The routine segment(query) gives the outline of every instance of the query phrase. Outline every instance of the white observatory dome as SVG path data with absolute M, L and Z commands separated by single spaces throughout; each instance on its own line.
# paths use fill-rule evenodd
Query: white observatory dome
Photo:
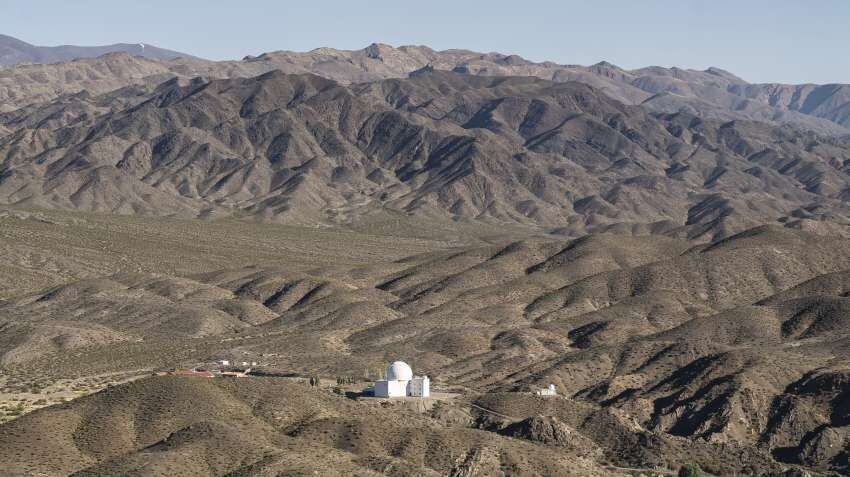
M 411 367 L 407 363 L 400 361 L 395 361 L 388 366 L 386 373 L 386 380 L 395 380 L 408 381 L 412 379 L 413 375 Z

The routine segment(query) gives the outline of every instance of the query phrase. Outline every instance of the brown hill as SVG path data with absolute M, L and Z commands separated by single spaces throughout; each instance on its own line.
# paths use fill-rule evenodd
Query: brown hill
M 50 65 L 27 65 L 0 71 L 0 97 L 9 107 L 0 120 L 0 342 L 0 421 L 0 463 L 11 474 L 148 475 L 394 474 L 399 475 L 615 475 L 619 472 L 670 473 L 692 461 L 714 475 L 846 474 L 850 468 L 848 401 L 850 243 L 847 239 L 850 143 L 839 138 L 844 104 L 842 87 L 751 86 L 728 72 L 654 68 L 626 71 L 604 62 L 587 68 L 533 63 L 514 56 L 374 45 L 359 51 L 276 52 L 237 62 L 157 61 L 121 54 Z M 431 376 L 436 390 L 458 393 L 429 410 L 421 403 L 371 404 L 352 389 L 310 389 L 291 376 L 356 377 L 361 383 L 396 358 Z M 254 364 L 265 376 L 234 380 L 150 376 L 155 369 L 212 365 L 221 358 Z M 554 383 L 559 396 L 543 397 L 531 392 Z M 827 133 L 823 135 L 780 124 L 789 123 Z
M 111 388 L 80 400 L 38 411 L 0 427 L 0 452 L 6 473 L 21 475 L 43 474 L 58 475 L 240 475 L 337 475 L 347 473 L 362 475 L 488 475 L 499 471 L 512 475 L 625 475 L 604 468 L 589 458 L 476 429 L 445 428 L 436 421 L 401 408 L 389 409 L 361 404 L 281 378 L 252 378 L 236 380 L 172 377 L 157 377 Z
M 266 64 L 265 69 L 279 69 L 294 73 L 310 72 L 346 83 L 354 83 L 403 76 L 423 68 L 433 68 L 483 76 L 531 76 L 559 82 L 577 81 L 594 86 L 613 98 L 628 104 L 643 104 L 653 110 L 661 112 L 691 112 L 706 118 L 725 119 L 746 119 L 793 125 L 829 134 L 847 134 L 850 120 L 847 113 L 850 102 L 850 84 L 813 85 L 752 84 L 724 70 L 713 67 L 703 71 L 675 68 L 647 67 L 628 71 L 604 61 L 591 66 L 563 65 L 550 62 L 536 63 L 514 55 L 456 50 L 436 51 L 424 46 L 403 46 L 398 48 L 377 43 L 360 50 L 351 51 L 322 48 L 304 53 L 280 51 L 247 58 L 240 63 L 227 63 L 230 72 L 254 63 Z M 205 70 L 207 75 L 220 76 L 216 71 L 223 65 L 216 65 Z
M 758 123 L 705 121 L 685 114 L 653 116 L 638 107 L 622 105 L 589 86 L 524 78 L 491 78 L 432 71 L 404 79 L 345 86 L 316 76 L 270 73 L 247 79 L 163 83 L 154 89 L 128 88 L 102 96 L 79 95 L 4 116 L 3 124 L 15 131 L 0 140 L 0 199 L 7 204 L 136 214 L 208 217 L 224 214 L 303 224 L 354 223 L 386 212 L 546 227 L 568 235 L 610 230 L 631 233 L 659 233 L 705 239 L 718 238 L 764 222 L 780 221 L 796 226 L 800 220 L 846 224 L 848 177 L 843 165 L 850 151 L 850 143 Z
M 566 242 L 538 239 L 429 252 L 393 262 L 354 267 L 324 267 L 296 273 L 273 267 L 249 267 L 175 277 L 125 276 L 76 283 L 5 302 L 0 308 L 5 323 L 3 347 L 5 372 L 26 383 L 31 375 L 46 381 L 169 366 L 186 366 L 220 356 L 257 360 L 288 373 L 357 376 L 400 356 L 434 378 L 436 387 L 451 387 L 464 393 L 457 406 L 434 416 L 441 422 L 473 427 L 596 459 L 601 455 L 622 467 L 674 467 L 693 458 L 719 476 L 747 471 L 777 472 L 794 464 L 821 471 L 846 471 L 844 362 L 849 358 L 843 276 L 850 267 L 850 241 L 773 226 L 756 228 L 705 246 L 668 238 L 594 235 Z M 217 427 L 181 432 L 177 441 L 209 453 L 205 436 L 222 433 L 237 442 L 246 431 Z M 300 436 L 321 439 L 345 429 L 345 418 L 330 418 Z M 529 391 L 552 383 L 565 398 L 531 404 Z M 138 465 L 149 457 L 135 455 L 107 465 Z M 103 409 L 120 408 L 123 397 Z M 139 442 L 122 451 L 122 456 L 141 446 Z
M 3 101 L 3 108 L 12 109 L 84 89 L 94 92 L 103 92 L 133 83 L 144 83 L 165 73 L 187 79 L 197 76 L 216 78 L 251 77 L 274 70 L 295 74 L 313 73 L 346 84 L 405 77 L 410 73 L 431 68 L 482 76 L 530 76 L 558 82 L 575 81 L 585 83 L 626 104 L 641 104 L 652 111 L 670 113 L 684 112 L 715 120 L 746 119 L 793 126 L 830 135 L 847 135 L 850 131 L 848 111 L 850 86 L 841 84 L 815 85 L 752 84 L 716 67 L 702 71 L 655 67 L 625 70 L 605 61 L 591 66 L 563 65 L 551 62 L 535 63 L 514 55 L 456 50 L 436 51 L 424 46 L 395 47 L 375 43 L 361 50 L 344 50 L 320 48 L 307 52 L 275 51 L 237 61 L 213 62 L 187 57 L 154 63 L 130 55 L 144 55 L 155 50 L 148 45 L 142 50 L 136 44 L 114 50 L 127 53 L 114 53 L 98 59 L 86 59 L 54 65 L 20 66 L 8 69 L 0 82 L 0 97 Z M 165 59 L 177 55 L 166 51 Z
M 21 65 L 11 68 L 0 69 L 0 112 L 8 112 L 54 99 L 58 97 L 85 92 L 95 95 L 134 85 L 157 84 L 174 76 L 169 67 L 159 61 L 115 53 L 92 59 L 76 60 L 63 63 L 48 64 Z

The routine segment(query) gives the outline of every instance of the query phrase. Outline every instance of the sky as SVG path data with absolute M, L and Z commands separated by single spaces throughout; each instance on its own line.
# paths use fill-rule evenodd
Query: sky
M 395 46 L 408 44 L 427 45 L 436 49 L 460 48 L 516 54 L 531 60 L 588 65 L 604 60 L 629 69 L 652 65 L 702 69 L 712 66 L 723 68 L 751 82 L 816 83 L 850 83 L 850 0 L 634 0 L 488 1 L 466 0 L 373 1 L 315 0 L 310 1 L 126 0 L 0 0 L 0 32 L 37 45 L 135 43 L 146 43 L 210 59 L 237 59 L 274 50 L 306 51 L 318 47 L 358 49 L 377 41 Z

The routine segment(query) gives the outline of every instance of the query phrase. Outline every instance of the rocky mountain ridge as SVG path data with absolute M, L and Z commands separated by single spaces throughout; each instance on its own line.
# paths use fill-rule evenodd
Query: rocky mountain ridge
M 0 115 L 0 124 L 11 132 L 0 140 L 0 202 L 18 206 L 74 209 L 115 213 L 200 217 L 233 216 L 300 224 L 350 223 L 372 214 L 402 214 L 525 225 L 573 235 L 606 230 L 633 233 L 660 233 L 702 239 L 718 238 L 764 222 L 840 232 L 848 221 L 845 201 L 850 191 L 850 142 L 756 122 L 705 120 L 686 113 L 654 114 L 639 106 L 626 105 L 585 84 L 524 77 L 493 77 L 429 70 L 401 79 L 345 85 L 312 74 L 290 75 L 275 71 L 251 78 L 183 82 L 175 78 L 155 86 L 131 86 L 98 96 L 82 93 Z
M 107 70 L 125 82 L 145 82 L 143 71 L 151 75 L 167 74 L 187 78 L 199 76 L 213 78 L 251 77 L 276 69 L 289 73 L 313 73 L 345 84 L 404 77 L 425 67 L 483 76 L 532 76 L 557 82 L 570 81 L 584 82 L 627 104 L 640 104 L 654 112 L 687 112 L 708 119 L 747 119 L 795 126 L 824 134 L 841 136 L 850 134 L 850 85 L 842 84 L 815 85 L 753 84 L 719 68 L 709 68 L 703 71 L 676 68 L 648 67 L 628 71 L 604 61 L 591 66 L 563 65 L 551 62 L 535 63 L 515 55 L 454 50 L 437 51 L 424 46 L 392 46 L 375 43 L 361 50 L 343 50 L 320 48 L 306 52 L 275 51 L 237 61 L 208 61 L 184 56 L 153 64 L 131 58 L 139 52 L 115 53 L 127 57 L 119 59 L 102 59 L 112 64 Z M 0 82 L 0 97 L 6 110 L 85 88 L 95 92 L 106 92 L 103 83 L 88 79 L 92 70 L 102 73 L 105 68 L 97 58 L 56 65 L 26 65 L 8 69 L 0 76 L 13 79 Z

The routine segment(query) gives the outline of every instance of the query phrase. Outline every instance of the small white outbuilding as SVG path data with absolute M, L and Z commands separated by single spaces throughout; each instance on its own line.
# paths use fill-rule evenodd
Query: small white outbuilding
M 430 397 L 430 379 L 426 376 L 414 376 L 411 368 L 408 364 L 401 361 L 395 361 L 388 366 L 385 379 L 377 380 L 374 387 L 374 396 L 379 397 Z

